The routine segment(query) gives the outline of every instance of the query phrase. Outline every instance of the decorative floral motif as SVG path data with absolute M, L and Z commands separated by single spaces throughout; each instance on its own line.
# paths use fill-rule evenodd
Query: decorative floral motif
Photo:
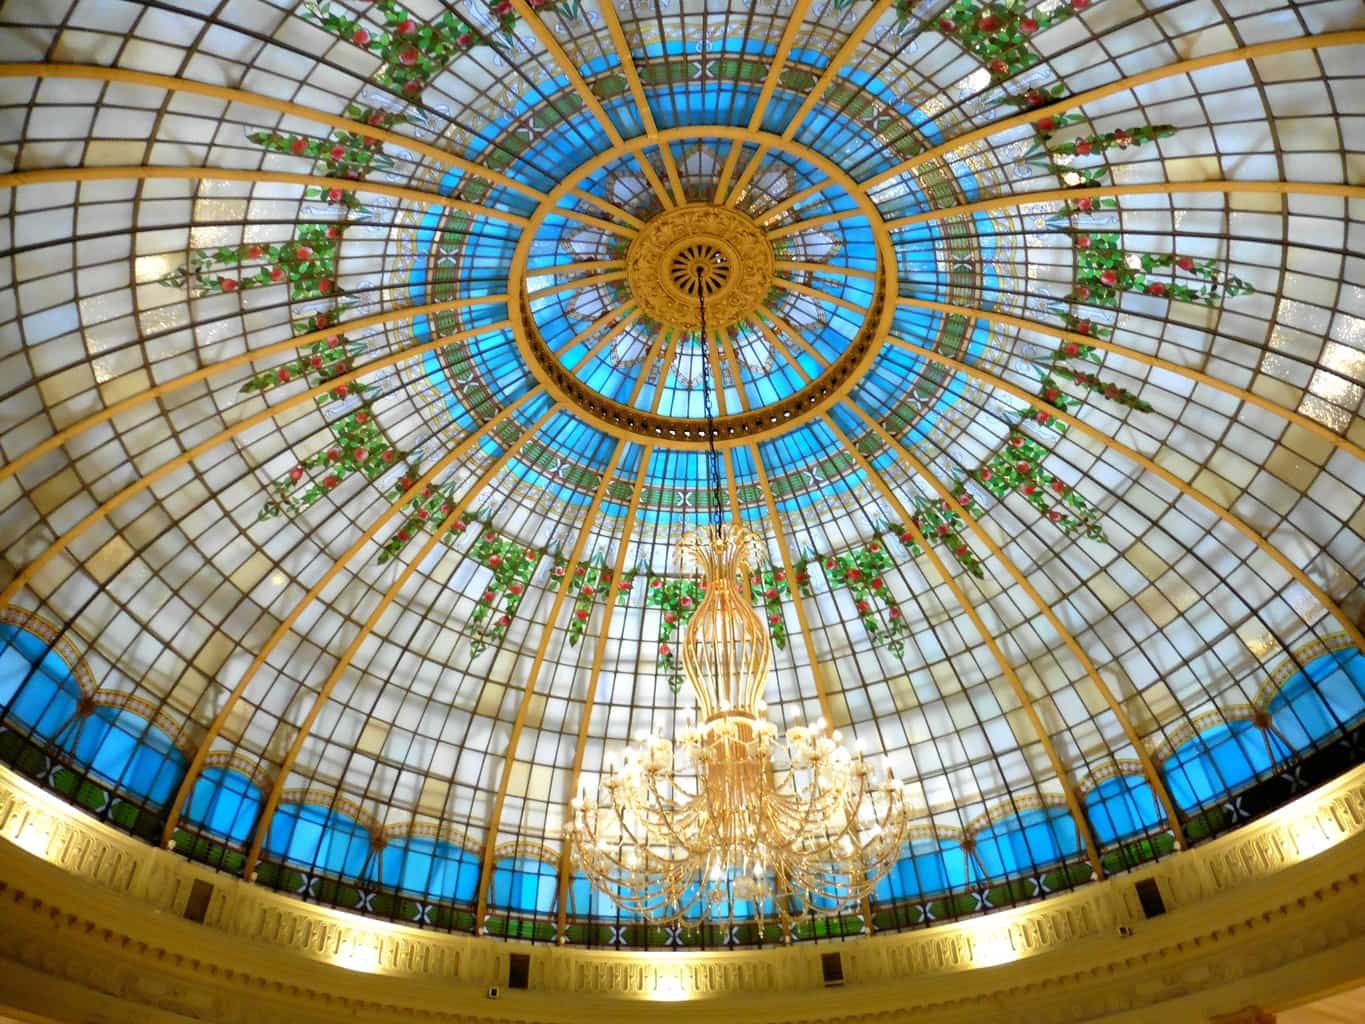
M 581 640 L 586 630 L 594 603 L 614 592 L 616 604 L 625 604 L 629 597 L 637 571 L 632 569 L 624 573 L 620 581 L 614 583 L 614 574 L 611 569 L 605 566 L 600 555 L 578 565 L 570 578 L 569 573 L 569 559 L 557 554 L 551 575 L 564 581 L 561 585 L 569 587 L 575 601 L 569 626 L 569 644 L 575 647 Z
M 405 520 L 383 544 L 378 559 L 379 564 L 384 564 L 399 554 L 413 538 L 425 530 L 446 531 L 442 540 L 447 544 L 453 543 L 454 539 L 465 532 L 471 522 L 478 524 L 481 520 L 477 516 L 456 514 L 456 503 L 451 484 L 438 487 L 427 485 L 420 494 L 409 499 Z M 409 476 L 399 479 L 398 489 L 401 494 L 413 485 L 414 480 Z
M 371 482 L 394 467 L 407 463 L 409 472 L 416 472 L 416 456 L 397 450 L 388 442 L 379 426 L 369 405 L 365 404 L 358 409 L 328 424 L 333 436 L 333 443 L 304 460 L 271 485 L 272 498 L 266 502 L 258 514 L 258 520 L 266 520 L 284 514 L 295 515 L 310 507 L 354 473 L 360 472 Z M 390 501 L 396 500 L 413 481 L 404 476 L 385 492 Z
M 318 160 L 317 170 L 322 176 L 360 181 L 374 171 L 386 171 L 392 168 L 393 161 L 382 149 L 382 142 L 359 131 L 335 130 L 326 138 L 262 131 L 248 133 L 249 140 L 272 151 Z M 310 187 L 305 190 L 305 198 L 342 206 L 349 210 L 360 211 L 366 209 L 354 189 Z M 347 107 L 346 114 L 361 124 L 386 129 L 407 119 L 403 114 L 352 104 Z
M 1038 5 L 1032 9 L 1024 0 L 1002 0 L 992 3 L 982 3 L 975 0 L 957 0 L 941 13 L 933 26 L 944 35 L 958 40 L 962 46 L 980 58 L 995 80 L 1008 78 L 1036 64 L 1041 56 L 1028 43 L 1034 35 L 1067 19 L 1091 6 L 1091 0 L 1074 0 Z M 910 4 L 898 5 L 898 13 L 902 19 L 907 17 Z
M 279 243 L 253 243 L 230 247 L 196 249 L 191 252 L 189 262 L 160 279 L 164 285 L 179 288 L 193 280 L 193 291 L 199 295 L 230 292 L 282 284 L 289 286 L 291 300 L 305 300 L 339 294 L 336 282 L 336 268 L 339 245 L 346 226 L 341 224 L 300 224 L 294 239 Z
M 1126 292 L 1212 305 L 1224 296 L 1231 297 L 1252 293 L 1255 289 L 1242 279 L 1221 269 L 1217 261 L 1175 254 L 1132 253 L 1122 247 L 1118 232 L 1094 232 L 1078 229 L 1071 229 L 1076 256 L 1076 279 L 1069 300 L 1117 309 L 1120 294 Z M 1153 272 L 1169 269 L 1188 275 L 1198 282 L 1193 286 L 1180 279 L 1162 280 Z
M 377 0 L 373 10 L 384 19 L 382 28 L 333 9 L 327 0 L 307 0 L 303 14 L 332 34 L 374 54 L 386 63 L 372 79 L 380 86 L 409 98 L 417 98 L 436 75 L 442 72 L 453 60 L 477 46 L 490 44 L 488 38 L 468 21 L 447 9 L 432 22 L 421 22 L 395 0 Z M 483 0 L 488 18 L 510 42 L 513 38 L 518 18 L 511 3 L 501 0 Z M 541 12 L 554 10 L 564 17 L 575 17 L 581 0 L 528 0 L 530 7 Z
M 882 574 L 894 565 L 879 532 L 875 539 L 862 546 L 837 555 L 801 559 L 796 568 L 798 589 L 803 597 L 811 596 L 813 591 L 809 567 L 817 561 L 830 585 L 847 589 L 854 600 L 857 613 L 869 637 L 876 640 L 886 635 L 888 649 L 899 658 L 904 658 L 904 641 L 910 634 L 899 606 L 893 600 Z M 882 622 L 879 606 L 886 607 L 886 621 Z
M 659 672 L 667 675 L 669 688 L 675 694 L 681 691 L 684 680 L 674 643 L 681 629 L 685 627 L 705 594 L 704 583 L 690 578 L 649 576 L 647 588 L 647 605 L 660 608 L 660 618 L 656 666 Z
M 928 541 L 948 549 L 951 554 L 970 574 L 979 579 L 985 576 L 979 559 L 968 545 L 965 538 L 966 522 L 948 503 L 917 498 L 913 515 L 914 524 Z M 913 532 L 901 524 L 892 524 L 890 528 L 913 557 L 919 558 L 922 552 Z M 974 500 L 959 481 L 953 495 L 963 507 L 970 511 Z
M 1074 489 L 1044 469 L 1042 464 L 1048 453 L 1042 444 L 1017 429 L 1010 433 L 1005 446 L 974 472 L 973 476 L 997 498 L 1002 499 L 1012 492 L 1019 493 L 1051 522 L 1068 535 L 1080 531 L 1089 539 L 1104 540 L 1105 536 L 1098 522 L 1098 512 Z M 1054 506 L 1053 499 L 1061 503 L 1060 508 Z
M 341 332 L 314 342 L 294 360 L 253 376 L 239 389 L 240 393 L 264 392 L 300 379 L 311 388 L 346 373 L 351 369 L 355 357 L 366 350 L 364 343 L 350 340 Z M 324 393 L 318 400 L 320 405 L 343 400 L 350 395 L 366 396 L 370 389 L 369 384 L 355 380 Z M 324 329 L 333 323 L 332 314 L 324 312 L 293 323 L 293 329 L 300 335 Z
M 492 578 L 479 599 L 471 618 L 474 634 L 470 642 L 470 660 L 476 658 L 490 645 L 501 641 L 511 624 L 524 597 L 525 588 L 545 553 L 507 538 L 492 528 L 485 528 L 473 545 L 470 556 L 492 572 Z
M 1136 411 L 1147 412 L 1152 410 L 1151 404 L 1120 385 L 1104 380 L 1095 373 L 1074 369 L 1063 364 L 1068 359 L 1085 359 L 1097 364 L 1101 362 L 1099 354 L 1093 347 L 1067 342 L 1060 345 L 1051 357 L 1050 372 L 1044 374 L 1041 396 L 1048 404 L 1065 412 L 1072 400 L 1062 392 L 1051 373 L 1068 380 L 1121 405 Z M 1091 328 L 1081 333 L 1092 333 L 1095 329 Z
M 768 568 L 750 577 L 752 599 L 755 606 L 761 608 L 765 617 L 773 643 L 779 649 L 785 649 L 787 638 L 786 622 L 782 612 L 782 599 L 790 595 L 790 587 L 785 570 Z

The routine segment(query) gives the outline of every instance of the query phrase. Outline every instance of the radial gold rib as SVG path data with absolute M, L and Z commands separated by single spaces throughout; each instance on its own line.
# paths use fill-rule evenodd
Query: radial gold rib
M 1152 460 L 1115 438 L 1105 434 L 1073 415 L 1051 407 L 1048 411 L 1052 417 L 1075 427 L 1082 433 L 1121 454 L 1132 462 L 1155 474 L 1169 485 L 1205 508 L 1215 516 L 1241 533 L 1308 591 L 1320 605 L 1338 621 L 1357 647 L 1365 651 L 1365 634 L 1331 597 L 1299 567 L 1244 521 Z M 887 338 L 890 343 L 945 366 L 966 374 L 1029 405 L 1037 403 L 1037 396 L 995 375 L 950 357 L 914 345 L 892 335 Z M 874 430 L 884 433 L 879 425 L 874 425 Z M 976 522 L 969 516 L 965 516 L 969 523 Z
M 849 61 L 866 34 L 891 6 L 894 0 L 877 0 L 852 30 L 833 56 L 779 137 L 786 141 L 792 140 L 813 108 L 822 98 L 840 71 Z M 727 200 L 727 205 L 735 205 L 742 197 L 749 182 L 757 171 L 767 150 L 768 145 L 760 144 L 758 149 L 749 161 Z
M 520 192 L 540 201 L 546 194 L 521 181 L 411 137 L 376 126 L 365 125 L 350 118 L 291 102 L 243 90 L 125 68 L 77 64 L 45 63 L 2 63 L 0 67 L 0 78 L 59 78 L 139 85 L 209 97 L 227 102 L 269 110 L 347 131 L 362 127 L 364 135 L 411 151 L 480 179 Z
M 581 189 L 575 188 L 569 194 L 574 198 L 590 204 L 602 211 L 623 221 L 632 228 L 638 230 L 644 226 L 644 221 L 603 197 L 596 196 Z M 564 211 L 566 216 L 575 216 L 572 211 Z
M 928 162 L 945 156 L 960 148 L 1002 132 L 1029 125 L 1042 117 L 1081 107 L 1121 92 L 1177 75 L 1190 73 L 1223 64 L 1256 59 L 1309 49 L 1365 44 L 1365 30 L 1354 30 L 1261 43 L 1220 52 L 1140 72 L 1041 107 L 971 130 L 908 159 L 897 165 L 866 180 L 863 184 L 869 190 Z
M 722 356 L 717 343 L 715 332 L 712 330 L 710 342 L 706 347 L 705 352 L 707 362 L 713 380 L 714 392 L 717 403 L 717 414 L 722 417 L 728 414 L 726 401 L 721 373 Z
M 748 132 L 756 136 L 760 133 L 771 99 L 779 82 L 800 27 L 804 22 L 810 6 L 810 0 L 796 0 L 790 13 L 769 66 L 747 126 Z M 713 203 L 722 204 L 727 199 L 727 190 L 743 146 L 743 141 L 735 140 L 731 144 L 717 182 Z
M 162 845 L 169 844 L 212 747 L 255 675 L 308 607 L 379 532 L 381 528 L 397 514 L 445 469 L 456 464 L 500 421 L 516 412 L 544 392 L 537 386 L 509 405 L 445 454 L 382 513 L 322 575 L 277 627 L 265 645 L 257 654 L 215 715 L 199 744 L 172 801 L 162 835 Z M 510 447 L 516 448 L 544 422 L 549 413 L 524 431 Z
M 826 178 L 816 184 L 793 194 L 757 216 L 756 219 L 761 227 L 766 227 L 769 222 L 777 218 L 806 200 L 829 188 L 833 183 L 830 179 Z
M 20 171 L 0 175 L 0 189 L 13 189 L 30 185 L 74 182 L 144 180 L 233 181 L 239 182 L 291 184 L 306 187 L 335 188 L 389 196 L 408 200 L 422 206 L 438 206 L 524 227 L 529 223 L 525 217 L 462 200 L 451 199 L 440 194 L 398 185 L 273 170 L 201 167 L 128 166 L 83 166 Z
M 595 227 L 607 233 L 626 238 L 632 237 L 636 232 L 634 228 L 563 207 L 556 207 L 554 211 L 556 215 Z
M 823 717 L 832 729 L 834 719 L 826 690 L 821 661 L 818 656 L 806 610 L 800 597 L 790 548 L 770 485 L 770 480 L 764 465 L 761 442 L 752 447 L 753 458 L 758 485 L 764 497 L 770 528 L 775 539 L 781 563 L 780 567 L 785 574 L 810 668 L 812 683 Z
M 776 276 L 773 280 L 774 285 L 781 289 L 810 297 L 818 301 L 828 302 L 834 305 L 862 316 L 866 316 L 868 312 L 867 306 L 861 306 L 840 296 L 836 296 L 815 288 Z
M 756 311 L 760 317 L 769 320 L 778 327 L 790 338 L 808 355 L 818 363 L 823 370 L 828 368 L 831 363 L 808 343 L 803 335 L 798 331 L 784 318 L 775 313 L 765 306 L 760 306 Z M 761 318 L 760 324 L 764 324 Z
M 872 271 L 834 264 L 783 260 L 779 260 L 774 263 L 776 268 L 809 273 L 861 278 L 874 281 L 878 275 Z
M 567 561 L 565 572 L 543 625 L 542 634 L 527 675 L 527 680 L 507 744 L 499 784 L 489 818 L 480 865 L 480 878 L 477 894 L 475 925 L 476 934 L 483 934 L 489 889 L 493 872 L 494 854 L 502 810 L 505 802 L 520 738 L 557 620 L 570 590 L 593 524 L 601 514 L 601 506 L 616 467 L 630 442 L 618 438 L 611 456 L 603 470 L 601 479 L 590 504 L 587 508 Z
M 609 630 L 616 604 L 614 595 L 607 598 L 594 649 L 577 736 L 567 798 L 571 801 L 579 788 L 588 731 L 609 637 Z M 622 579 L 625 569 L 627 552 L 645 487 L 648 468 L 654 447 L 644 442 L 641 453 L 641 462 L 619 538 L 612 578 L 613 583 Z M 562 841 L 557 869 L 557 935 L 561 943 L 565 941 L 568 895 L 571 878 L 571 845 Z M 563 816 L 566 823 L 572 820 L 572 810 L 568 808 Z
M 642 315 L 639 309 L 635 308 L 607 331 L 603 335 L 574 365 L 574 369 L 583 366 L 594 357 L 605 347 L 631 327 Z
M 856 217 L 867 217 L 861 209 L 855 207 L 803 220 L 799 220 L 767 230 L 768 239 L 782 237 L 829 224 L 835 223 Z M 888 222 L 888 228 L 893 227 L 896 222 Z
M 369 615 L 326 679 L 310 707 L 279 767 L 274 783 L 255 822 L 243 868 L 243 877 L 250 881 L 254 880 L 256 867 L 290 773 L 319 714 L 354 656 L 408 580 L 440 541 L 445 531 L 437 529 L 426 539 L 417 553 L 406 565 Z M 465 491 L 456 504 L 463 507 L 491 481 L 530 438 L 560 409 L 554 403 L 516 443 L 508 446 Z
M 1033 730 L 1049 759 L 1077 828 L 1087 858 L 1098 881 L 1105 876 L 1098 845 L 1088 818 L 1084 813 L 1074 785 L 1038 713 L 1033 699 L 971 601 L 892 488 L 832 418 L 827 413 L 824 420 L 874 486 L 881 494 L 927 556 L 934 569 L 949 588 L 963 613 L 969 618 L 1008 681 Z
M 813 380 L 801 365 L 796 354 L 765 320 L 757 317 L 754 322 L 761 333 L 775 352 L 779 352 L 787 358 L 788 363 L 807 385 Z
M 581 290 L 585 288 L 612 283 L 626 278 L 626 272 L 622 270 L 617 270 L 593 277 L 583 278 L 578 278 L 552 286 L 548 286 L 528 293 L 527 298 L 532 300 L 546 297 L 568 291 Z
M 676 354 L 681 338 L 681 332 L 674 331 L 670 333 L 664 345 L 662 357 L 659 363 L 659 375 L 656 385 L 656 389 L 650 404 L 650 413 L 657 413 L 664 391 L 669 368 Z M 646 375 L 642 374 L 641 384 L 644 380 Z
M 542 46 L 563 72 L 585 108 L 592 114 L 613 146 L 622 145 L 623 138 L 573 61 L 542 19 L 525 0 L 510 0 L 517 15 L 530 29 Z M 672 200 L 653 168 L 638 150 L 634 156 L 666 208 L 674 205 Z
M 1045 617 L 1064 644 L 1076 659 L 1119 722 L 1143 767 L 1143 774 L 1163 808 L 1177 846 L 1183 850 L 1189 843 L 1173 799 L 1148 750 L 1126 713 L 1088 655 L 1046 600 L 1041 596 L 1028 578 L 974 517 L 964 511 L 946 486 L 906 447 L 894 439 L 880 424 L 851 403 L 845 403 L 846 407 L 919 476 L 927 482 L 947 507 L 956 512 Z
M 1220 179 L 1204 181 L 1175 181 L 1067 188 L 1024 192 L 936 209 L 885 222 L 887 230 L 893 232 L 907 227 L 1023 205 L 1095 197 L 1114 197 L 1208 192 L 1265 194 L 1322 195 L 1354 200 L 1365 198 L 1365 186 L 1339 183 L 1275 181 L 1244 181 Z M 798 221 L 769 232 L 770 237 L 791 232 L 820 218 L 808 222 Z
M 398 363 L 405 359 L 484 333 L 511 328 L 506 320 L 473 328 L 446 337 L 436 338 L 380 357 L 320 384 L 284 399 L 240 421 L 160 465 L 144 476 L 140 477 L 108 499 L 50 544 L 39 556 L 18 572 L 0 595 L 0 607 L 9 604 L 13 598 L 42 568 L 94 525 L 130 498 L 224 442 L 267 421 L 294 406 L 321 396 L 342 384 L 349 384 L 364 374 Z
M 558 358 L 575 347 L 611 321 L 621 313 L 624 307 L 614 306 L 559 347 L 551 351 Z
M 616 52 L 647 138 L 655 140 L 658 134 L 657 122 L 649 105 L 633 57 L 633 52 L 629 45 L 615 9 L 615 4 L 609 0 L 604 0 L 598 5 L 616 48 Z M 686 203 L 686 197 L 677 165 L 670 146 L 661 144 L 657 147 L 672 189 L 673 201 L 679 205 Z M 653 188 L 664 200 L 665 209 L 670 205 L 652 165 L 640 154 L 637 158 L 645 170 Z
M 625 404 L 633 409 L 646 383 L 651 365 L 655 356 L 664 345 L 664 331 L 660 330 L 655 332 L 646 350 L 641 356 L 640 371 Z M 662 386 L 662 376 L 665 364 L 660 364 L 660 389 Z
M 390 323 L 399 320 L 476 306 L 506 303 L 509 295 L 499 294 L 483 297 L 424 304 L 361 317 L 244 352 L 138 392 L 59 430 L 50 437 L 19 454 L 10 462 L 0 466 L 0 482 L 20 471 L 32 462 L 95 426 L 112 419 L 135 407 L 222 372 L 275 354 L 290 351 L 337 334 Z
M 737 352 L 729 338 L 723 339 L 720 331 L 716 329 L 713 333 L 713 347 L 730 368 L 734 385 L 742 411 L 749 411 L 751 407 L 746 394 L 741 367 Z M 723 389 L 717 388 L 718 393 Z
M 1258 394 L 1229 383 L 1213 375 L 1104 340 L 1016 316 L 953 304 L 901 296 L 897 302 L 901 305 L 984 320 L 993 324 L 1029 330 L 1066 342 L 1072 342 L 1108 352 L 1187 379 L 1229 395 L 1272 414 L 1288 420 L 1365 462 L 1365 448 L 1314 419 Z
M 542 276 L 559 275 L 599 270 L 606 271 L 624 268 L 624 260 L 588 260 L 563 264 L 556 264 L 544 267 L 528 268 L 526 275 L 528 281 Z

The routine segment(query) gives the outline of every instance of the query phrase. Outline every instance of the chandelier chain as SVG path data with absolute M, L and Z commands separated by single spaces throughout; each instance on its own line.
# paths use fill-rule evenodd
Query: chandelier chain
M 702 363 L 702 385 L 705 417 L 707 426 L 707 480 L 710 497 L 712 526 L 718 534 L 723 527 L 723 497 L 721 485 L 720 458 L 717 449 L 710 366 L 710 342 L 707 329 L 704 278 L 705 268 L 699 264 L 695 270 L 697 279 L 699 306 L 699 321 Z

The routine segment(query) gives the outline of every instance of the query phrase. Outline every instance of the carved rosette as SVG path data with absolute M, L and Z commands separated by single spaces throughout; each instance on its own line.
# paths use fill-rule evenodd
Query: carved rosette
M 748 217 L 725 207 L 685 206 L 664 213 L 649 221 L 630 244 L 626 259 L 627 278 L 634 300 L 645 314 L 663 323 L 688 332 L 699 329 L 699 303 L 695 288 L 689 289 L 679 283 L 679 271 L 692 267 L 701 252 L 724 264 L 725 273 L 706 273 L 707 324 L 719 330 L 753 314 L 772 286 L 774 269 L 773 248 L 760 227 Z

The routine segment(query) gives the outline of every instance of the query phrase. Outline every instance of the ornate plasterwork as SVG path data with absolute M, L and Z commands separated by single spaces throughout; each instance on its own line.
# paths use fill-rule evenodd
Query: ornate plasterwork
M 1007 1013 L 1047 1024 L 1068 1024 L 1126 1011 L 1134 1021 L 1190 994 L 1235 983 L 1222 1003 L 1204 999 L 1211 1013 L 1269 1001 L 1257 987 L 1276 967 L 1304 964 L 1303 972 L 1277 972 L 1275 985 L 1326 984 L 1323 965 L 1365 950 L 1365 768 L 1360 768 L 1260 821 L 1140 872 L 983 919 L 838 944 L 713 953 L 620 953 L 540 946 L 515 947 L 533 954 L 531 990 L 504 1004 L 482 1003 L 482 991 L 505 976 L 507 944 L 402 927 L 308 905 L 190 864 L 93 821 L 18 777 L 0 768 L 0 887 L 7 927 L 0 929 L 0 954 L 24 991 L 61 984 L 89 999 L 113 997 L 122 1012 L 148 1005 L 211 1021 L 320 1021 L 344 1012 L 381 1020 L 416 1014 L 431 1020 L 579 1020 L 622 1011 L 619 1000 L 646 1000 L 657 1019 L 726 1011 L 747 1020 L 894 1020 L 914 1011 L 941 1021 L 994 1020 Z M 1132 884 L 1136 878 L 1154 878 L 1170 913 L 1145 921 Z M 179 921 L 196 879 L 215 886 L 202 927 Z M 847 987 L 826 993 L 821 982 L 820 955 L 836 949 L 842 956 Z M 962 984 L 961 971 L 984 968 L 969 983 Z
M 677 271 L 695 271 L 696 254 L 704 252 L 721 256 L 723 272 L 708 270 L 706 296 L 708 324 L 719 330 L 753 314 L 773 285 L 773 248 L 754 220 L 726 207 L 696 205 L 677 208 L 651 219 L 631 242 L 626 257 L 626 268 L 633 299 L 647 315 L 677 330 L 694 331 L 699 328 L 699 304 L 697 295 L 678 285 Z

